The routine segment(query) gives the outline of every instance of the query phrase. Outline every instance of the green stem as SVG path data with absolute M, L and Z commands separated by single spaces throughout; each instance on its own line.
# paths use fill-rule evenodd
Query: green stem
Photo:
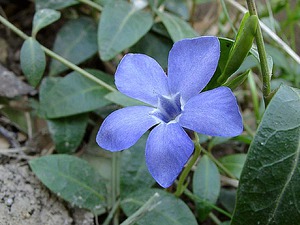
M 201 146 L 199 142 L 199 138 L 196 132 L 194 132 L 195 138 L 194 142 L 195 150 L 193 155 L 189 161 L 187 165 L 184 169 L 180 176 L 178 183 L 176 192 L 173 194 L 178 197 L 183 193 L 183 192 L 186 187 L 186 185 L 184 185 L 184 182 L 190 171 L 200 155 L 202 147 Z
M 228 217 L 228 218 L 232 218 L 232 215 L 228 212 L 227 212 L 224 210 L 209 202 L 199 198 L 199 197 L 193 194 L 190 190 L 186 189 L 185 188 L 184 193 L 185 195 L 192 200 L 193 200 L 206 206 L 208 206 L 222 214 Z
M 255 37 L 258 51 L 260 60 L 262 74 L 263 82 L 263 95 L 265 103 L 266 107 L 267 106 L 270 100 L 270 91 L 271 93 L 270 83 L 271 71 L 269 71 L 266 53 L 262 34 L 260 25 L 259 27 L 258 25 Z M 247 0 L 247 3 L 250 15 L 254 15 L 258 16 L 254 0 Z
M 113 207 L 110 212 L 106 219 L 105 220 L 102 225 L 109 225 L 111 220 L 118 209 L 120 204 L 120 200 L 118 200 L 113 206 Z
M 118 198 L 119 200 L 120 194 L 120 154 L 121 153 L 117 152 L 113 154 L 112 155 L 112 186 L 111 201 L 113 206 L 115 206 L 117 203 Z M 117 208 L 114 214 L 113 220 L 113 224 L 116 225 L 120 224 L 119 223 L 119 212 L 118 208 Z
M 216 224 L 218 225 L 222 223 L 221 222 L 217 217 L 216 215 L 211 212 L 209 214 L 210 219 Z
M 103 87 L 110 91 L 116 91 L 116 89 L 111 86 L 103 81 L 97 78 L 91 74 L 74 64 L 47 48 L 42 45 L 41 46 L 41 47 L 46 54 L 62 63 L 63 64 L 73 70 L 79 73 L 89 79 L 97 83 Z M 27 35 L 15 26 L 0 15 L 0 22 L 13 31 L 18 35 L 25 40 L 26 40 L 30 37 Z
M 232 21 L 229 14 L 224 0 L 222 0 L 220 1 L 223 9 L 223 11 L 231 27 L 231 28 L 235 34 L 235 35 L 237 34 L 237 30 L 236 30 Z
M 211 153 L 206 150 L 202 148 L 202 150 L 216 165 L 225 173 L 231 178 L 233 179 L 237 179 L 236 176 L 231 173 L 228 169 L 223 166 L 223 164 L 218 161 Z
M 88 0 L 78 0 L 79 2 L 84 3 L 92 7 L 93 8 L 94 8 L 100 11 L 100 13 L 103 9 L 103 7 L 96 3 L 92 1 Z
M 123 222 L 122 221 L 121 225 L 130 225 L 134 224 L 140 219 L 147 213 L 154 209 L 159 203 L 160 205 L 160 201 L 158 201 L 160 196 L 157 192 L 152 196 L 152 197 L 148 199 L 146 203 L 142 206 L 134 213 Z

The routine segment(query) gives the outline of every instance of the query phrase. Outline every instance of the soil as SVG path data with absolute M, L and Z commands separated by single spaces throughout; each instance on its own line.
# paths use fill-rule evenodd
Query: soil
M 59 199 L 45 188 L 37 179 L 29 169 L 27 164 L 15 162 L 15 163 L 0 165 L 0 225 L 48 225 L 93 225 L 93 214 L 82 209 L 68 207 L 66 203 Z

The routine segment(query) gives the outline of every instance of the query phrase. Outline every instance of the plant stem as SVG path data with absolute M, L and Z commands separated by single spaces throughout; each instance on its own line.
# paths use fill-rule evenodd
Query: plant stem
M 97 83 L 103 87 L 110 91 L 116 91 L 116 89 L 111 86 L 103 81 L 97 78 L 91 74 L 74 64 L 47 48 L 42 45 L 41 46 L 42 50 L 48 55 L 53 58 L 57 60 L 69 68 L 79 73 L 89 79 Z M 15 26 L 0 15 L 0 22 L 13 31 L 18 35 L 25 40 L 26 40 L 30 37 L 27 35 Z
M 142 206 L 134 213 L 123 222 L 122 221 L 121 225 L 131 225 L 135 223 L 140 219 L 148 212 L 152 210 L 158 205 L 160 204 L 160 201 L 158 201 L 160 196 L 157 192 L 152 196 L 152 197 L 148 199 L 146 203 Z
M 272 71 L 269 71 L 266 53 L 262 34 L 260 26 L 258 26 L 257 29 L 255 37 L 259 55 L 261 68 L 263 81 L 263 95 L 265 103 L 266 107 L 267 106 L 270 100 L 270 90 L 271 92 L 270 83 L 270 79 Z M 247 3 L 250 15 L 254 15 L 258 16 L 254 0 L 247 0 Z
M 184 194 L 192 200 L 197 201 L 197 202 L 202 204 L 206 206 L 208 206 L 222 214 L 228 217 L 228 218 L 232 218 L 232 215 L 228 212 L 226 212 L 226 211 L 211 203 L 200 198 L 191 192 L 190 190 L 186 189 L 184 190 Z
M 105 220 L 102 225 L 109 225 L 111 220 L 119 207 L 120 203 L 120 200 L 118 200 L 113 206 L 113 207 L 110 211 L 110 212 Z
M 211 211 L 209 214 L 209 216 L 214 223 L 218 225 L 222 223 L 221 222 L 217 217 L 216 215 L 215 217 L 215 213 L 214 215 Z
M 194 142 L 195 150 L 193 155 L 189 161 L 187 165 L 184 169 L 180 176 L 177 187 L 176 192 L 173 194 L 177 197 L 179 197 L 183 192 L 186 187 L 186 185 L 184 185 L 184 182 L 190 171 L 200 155 L 202 147 L 201 146 L 199 142 L 199 138 L 196 132 L 194 132 L 195 137 Z
M 225 173 L 231 178 L 233 179 L 237 179 L 236 176 L 231 173 L 228 169 L 223 166 L 223 164 L 218 161 L 211 153 L 206 150 L 202 148 L 202 150 L 216 165 Z
M 103 7 L 96 3 L 92 1 L 88 0 L 78 0 L 78 1 L 86 4 L 100 11 L 100 13 L 103 9 Z
M 117 204 L 117 200 L 120 196 L 120 153 L 118 152 L 116 152 L 112 154 L 112 192 L 111 194 L 112 206 L 116 206 L 114 205 Z M 113 223 L 114 225 L 118 225 L 119 223 L 119 214 L 118 207 L 115 211 L 113 219 Z

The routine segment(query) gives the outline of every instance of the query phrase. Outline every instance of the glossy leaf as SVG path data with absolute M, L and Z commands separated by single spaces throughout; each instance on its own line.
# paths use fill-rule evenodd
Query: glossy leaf
M 126 197 L 129 194 L 136 190 L 145 188 L 149 188 L 156 182 L 151 176 L 146 166 L 145 161 L 145 149 L 146 141 L 148 136 L 148 132 L 142 136 L 140 140 L 133 146 L 129 149 L 122 152 L 121 167 L 120 171 L 122 172 L 120 176 L 121 180 L 121 190 L 122 198 Z
M 245 162 L 246 158 L 247 155 L 245 154 L 239 153 L 241 154 L 233 154 L 224 156 L 219 159 L 219 160 L 227 170 L 229 170 L 233 175 L 239 179 L 240 177 L 241 172 Z
M 232 221 L 232 225 L 244 224 L 246 220 L 248 225 L 257 224 L 273 225 L 292 224 L 298 224 L 300 220 L 300 213 L 298 209 L 300 204 L 300 188 L 299 184 L 300 178 L 300 166 L 299 162 L 300 150 L 300 90 L 286 86 L 281 86 L 269 104 L 266 110 L 250 148 L 248 154 L 241 176 L 237 197 L 237 203 L 234 215 Z
M 156 13 L 160 18 L 167 29 L 173 41 L 176 42 L 185 38 L 190 38 L 198 36 L 197 32 L 185 21 L 178 17 L 169 13 L 165 12 L 161 12 L 157 10 L 156 9 Z
M 81 75 L 76 72 L 73 72 L 58 81 L 46 94 L 44 94 L 40 100 L 40 108 L 39 115 L 50 119 L 69 116 L 86 112 L 92 111 L 105 105 L 110 104 L 108 100 L 104 99 L 104 97 L 109 91 L 98 84 Z M 107 80 L 111 80 L 112 78 L 106 74 L 100 71 L 92 70 L 88 70 L 89 72 L 105 81 Z
M 35 2 L 36 10 L 45 9 L 43 8 L 56 9 L 61 9 L 69 6 L 74 5 L 79 3 L 79 1 L 75 0 L 35 0 Z
M 47 26 L 58 20 L 60 18 L 61 14 L 60 12 L 52 9 L 41 9 L 36 12 L 33 19 L 33 25 L 32 36 L 37 36 L 35 35 L 39 32 L 38 31 Z
M 195 171 L 193 178 L 193 193 L 199 198 L 212 204 L 215 204 L 218 198 L 220 191 L 220 175 L 217 166 L 210 160 L 208 156 L 204 155 L 200 160 Z M 200 221 L 204 221 L 208 215 L 211 210 L 210 206 L 196 202 L 196 206 L 198 214 Z
M 160 195 L 159 200 L 158 199 L 159 204 L 153 209 L 145 214 L 141 219 L 136 222 L 136 224 L 141 225 L 155 225 L 159 224 L 168 225 L 197 225 L 197 222 L 193 214 L 185 203 L 180 199 L 175 197 L 175 196 L 160 189 L 140 189 L 129 196 L 125 199 L 121 201 L 121 206 L 125 214 L 129 216 L 135 212 L 156 192 Z
M 85 133 L 85 130 L 88 123 L 88 115 L 86 114 L 81 114 L 79 115 L 61 118 L 57 119 L 47 120 L 49 131 L 55 144 L 55 148 L 58 153 L 71 153 L 75 152 L 75 151 L 80 144 L 82 140 Z
M 97 52 L 97 26 L 95 22 L 91 19 L 86 17 L 80 17 L 80 18 L 67 22 L 59 31 L 56 37 L 54 44 L 53 51 L 73 63 L 76 64 L 83 62 L 92 56 Z M 64 71 L 68 68 L 58 61 L 53 59 L 50 65 L 50 74 L 55 75 Z
M 42 182 L 44 184 L 52 191 L 62 198 L 74 205 L 91 210 L 92 212 L 97 213 L 101 208 L 105 206 L 105 197 L 106 191 L 103 179 L 87 162 L 74 156 L 64 155 L 48 155 L 30 161 L 30 166 L 32 170 Z
M 28 81 L 32 86 L 36 87 L 40 81 L 42 77 L 45 70 L 46 64 L 46 59 L 45 54 L 40 45 L 36 40 L 31 37 L 30 36 L 23 44 L 21 50 L 20 56 L 21 66 L 22 70 L 26 77 Z
M 106 61 L 111 59 L 116 56 L 120 52 L 134 44 L 149 31 L 153 23 L 152 15 L 148 12 L 137 10 L 134 6 L 129 3 L 125 1 L 115 1 L 117 2 L 112 2 L 106 5 L 105 6 L 102 13 L 98 29 L 98 37 L 99 53 L 102 60 Z

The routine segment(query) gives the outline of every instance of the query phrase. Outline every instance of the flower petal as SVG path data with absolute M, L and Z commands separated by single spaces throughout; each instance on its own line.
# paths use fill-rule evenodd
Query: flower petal
M 225 87 L 220 87 L 202 93 L 190 99 L 186 104 L 183 109 L 182 114 L 179 119 L 179 124 L 184 127 L 195 131 L 204 134 L 214 136 L 223 136 L 228 137 L 240 135 L 243 130 L 243 126 L 241 114 L 240 114 L 236 99 L 232 92 L 229 88 Z
M 180 127 L 178 123 L 162 123 L 156 127 L 151 131 L 147 141 L 145 154 L 146 162 L 149 171 L 153 177 L 162 187 L 166 188 L 170 186 L 174 181 L 190 157 L 192 153 L 194 148 L 192 140 L 188 136 L 186 132 Z
M 105 119 L 100 128 L 97 135 L 96 140 L 99 146 L 105 149 L 112 151 L 118 151 L 126 149 L 134 145 L 137 141 L 147 130 L 159 122 L 155 120 L 149 113 L 155 109 L 150 107 L 144 106 L 134 106 L 132 107 L 127 107 L 116 111 L 112 113 Z
M 212 77 L 217 67 L 219 59 L 220 53 L 220 45 L 219 41 L 217 37 L 204 37 L 189 39 L 185 39 L 181 41 L 175 43 L 169 54 L 168 63 L 168 77 L 169 87 L 172 94 L 181 93 L 184 102 L 188 102 L 186 101 L 197 94 L 207 85 L 209 81 Z
M 159 64 L 152 58 L 148 56 L 141 54 L 127 54 L 121 61 L 119 65 L 115 74 L 115 83 L 119 91 L 128 96 L 142 101 L 154 106 L 156 106 L 158 101 L 157 95 L 168 95 L 169 93 L 167 81 L 167 77 L 165 73 Z

